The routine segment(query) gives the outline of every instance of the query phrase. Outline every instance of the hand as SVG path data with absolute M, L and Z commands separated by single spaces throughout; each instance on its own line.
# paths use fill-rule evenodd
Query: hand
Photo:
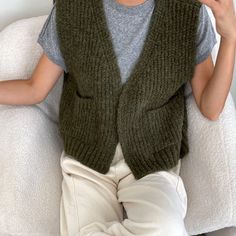
M 233 0 L 197 0 L 200 2 L 206 5 L 211 9 L 216 21 L 216 29 L 223 39 L 225 39 L 229 41 L 234 41 L 236 44 L 236 18 Z

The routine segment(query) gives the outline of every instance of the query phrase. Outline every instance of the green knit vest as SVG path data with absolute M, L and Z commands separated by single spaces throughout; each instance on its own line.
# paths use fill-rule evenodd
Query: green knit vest
M 147 36 L 140 56 L 128 80 L 122 84 L 121 77 L 109 30 L 107 24 L 102 0 L 57 0 L 56 17 L 56 23 L 60 47 L 69 73 L 64 73 L 63 87 L 59 110 L 59 131 L 64 143 L 65 152 L 83 164 L 103 174 L 107 173 L 115 153 L 116 145 L 120 142 L 125 160 L 136 179 L 140 178 L 155 171 L 167 170 L 175 166 L 180 158 L 184 157 L 189 152 L 187 130 L 188 125 L 184 87 L 187 81 L 192 79 L 195 66 L 196 42 L 199 12 L 201 4 L 198 0 L 156 0 L 154 11 L 152 15 Z

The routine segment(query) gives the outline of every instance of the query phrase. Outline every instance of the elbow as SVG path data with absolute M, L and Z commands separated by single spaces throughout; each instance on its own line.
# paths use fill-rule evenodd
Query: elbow
M 37 91 L 35 91 L 35 100 L 36 104 L 43 102 L 45 100 L 46 96 L 43 92 Z
M 209 120 L 212 121 L 218 121 L 219 119 L 220 114 L 216 113 L 212 114 L 206 114 L 204 111 L 200 110 L 203 116 Z
M 41 93 L 38 91 L 37 93 L 37 90 L 34 94 L 34 103 L 37 104 L 38 104 L 44 101 L 46 97 L 45 94 Z
M 199 109 L 202 115 L 206 118 L 211 121 L 218 121 L 220 116 L 220 112 L 214 111 L 209 111 L 208 109 L 204 109 L 202 101 L 202 99 L 199 106 Z
M 34 102 L 34 104 L 39 104 L 44 101 L 45 98 L 43 97 L 38 96 L 40 97 L 35 97 Z
M 209 115 L 207 116 L 205 115 L 206 118 L 211 121 L 218 121 L 219 119 L 219 115 Z
M 31 104 L 38 104 L 44 101 L 45 97 L 45 95 L 38 89 L 37 88 L 34 83 L 31 79 L 28 80 L 28 84 L 30 87 L 30 91 L 31 91 L 29 96 L 31 97 L 31 102 L 32 100 Z

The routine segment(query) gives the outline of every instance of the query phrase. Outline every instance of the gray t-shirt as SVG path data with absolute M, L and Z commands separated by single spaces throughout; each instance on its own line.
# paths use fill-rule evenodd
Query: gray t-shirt
M 124 83 L 129 76 L 141 52 L 148 29 L 148 27 L 155 4 L 155 0 L 147 0 L 143 3 L 135 6 L 126 6 L 119 3 L 115 0 L 103 0 L 104 8 L 109 30 L 110 31 L 114 49 L 117 57 L 117 61 L 119 66 L 122 79 Z M 50 13 L 46 20 L 40 33 L 37 41 L 42 47 L 45 53 L 50 60 L 62 67 L 64 71 L 68 72 L 62 55 L 59 47 L 55 21 L 55 17 L 56 3 L 54 3 Z M 197 52 L 195 60 L 196 64 L 201 62 L 208 57 L 217 41 L 214 29 L 206 8 L 203 4 L 200 11 L 198 30 L 197 47 Z

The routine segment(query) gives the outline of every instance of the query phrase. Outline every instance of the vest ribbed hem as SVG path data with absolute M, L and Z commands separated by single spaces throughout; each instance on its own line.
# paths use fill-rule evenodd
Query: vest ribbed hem
M 177 165 L 180 158 L 176 156 L 176 152 L 178 152 L 179 148 L 179 144 L 173 144 L 164 148 L 153 154 L 149 154 L 149 156 L 144 159 L 136 156 L 131 157 L 131 155 L 129 159 L 126 159 L 127 164 L 132 167 L 132 172 L 136 179 L 140 179 L 146 175 L 154 172 L 159 171 L 165 170 L 166 171 L 176 166 Z
M 112 160 L 111 156 L 114 157 L 115 151 L 107 153 L 104 151 L 110 149 L 104 149 L 102 145 L 100 146 L 85 143 L 81 141 L 74 137 L 68 136 L 61 133 L 64 143 L 64 147 L 65 153 L 69 154 L 74 159 L 100 173 L 105 174 L 109 171 L 110 166 L 106 164 Z M 135 178 L 139 179 L 148 174 L 156 171 L 167 170 L 177 165 L 180 158 L 176 154 L 176 152 L 179 152 L 179 144 L 173 144 L 164 148 L 153 154 L 149 154 L 147 158 L 144 159 L 139 156 L 142 153 L 129 153 L 130 158 L 125 160 L 128 165 L 132 167 L 132 172 Z
M 109 164 L 112 160 L 111 156 L 115 156 L 115 150 L 111 147 L 115 146 L 113 145 L 109 148 L 104 149 L 104 145 L 108 146 L 106 144 L 98 146 L 97 145 L 89 144 L 85 143 L 79 139 L 71 136 L 69 136 L 62 132 L 60 132 L 60 134 L 63 140 L 65 153 L 66 153 L 72 156 L 71 158 L 72 158 L 93 169 L 99 172 L 104 174 L 108 172 L 109 170 L 110 165 Z M 106 152 L 107 150 L 111 152 Z

